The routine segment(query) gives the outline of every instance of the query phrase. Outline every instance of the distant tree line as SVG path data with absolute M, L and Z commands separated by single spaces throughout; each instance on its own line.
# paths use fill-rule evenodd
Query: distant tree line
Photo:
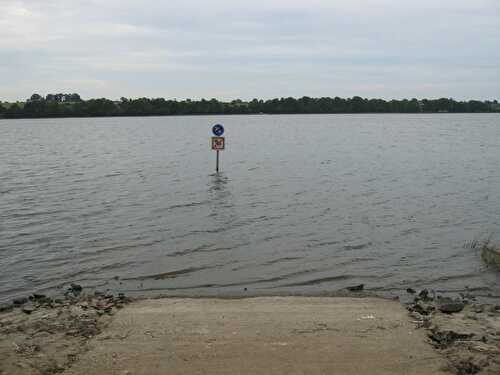
M 33 94 L 26 102 L 8 103 L 0 103 L 0 118 L 36 118 L 59 117 L 93 117 L 116 116 L 155 116 L 178 115 L 271 114 L 323 114 L 346 113 L 435 113 L 440 112 L 463 113 L 500 112 L 500 104 L 496 101 L 457 101 L 445 98 L 431 100 L 427 99 L 420 100 L 414 99 L 393 100 L 367 99 L 356 96 L 346 99 L 337 97 L 333 98 L 325 97 L 319 98 L 303 97 L 298 99 L 289 97 L 285 98 L 266 100 L 254 99 L 250 101 L 234 100 L 230 102 L 223 102 L 215 99 L 207 100 L 168 100 L 161 98 L 145 98 L 131 99 L 123 98 L 119 101 L 114 101 L 107 99 L 98 99 L 82 100 L 79 94 L 50 94 L 43 97 L 38 94 Z

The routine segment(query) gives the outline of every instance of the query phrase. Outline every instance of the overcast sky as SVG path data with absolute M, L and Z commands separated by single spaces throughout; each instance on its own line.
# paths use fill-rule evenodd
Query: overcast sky
M 33 93 L 79 92 L 83 97 L 140 97 L 246 99 L 291 96 L 354 96 L 392 98 L 452 97 L 458 99 L 500 99 L 500 0 L 188 0 L 23 0 L 0 0 L 0 100 L 23 100 Z

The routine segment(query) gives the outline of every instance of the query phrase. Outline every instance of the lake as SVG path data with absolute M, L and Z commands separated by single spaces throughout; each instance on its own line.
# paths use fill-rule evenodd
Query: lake
M 358 115 L 223 116 L 20 120 L 0 120 L 0 303 L 35 291 L 58 293 L 72 281 L 86 287 L 138 295 L 167 295 L 200 296 L 291 293 L 318 294 L 335 292 L 353 284 L 365 283 L 366 289 L 384 295 L 402 295 L 407 287 L 435 289 L 446 294 L 470 291 L 482 297 L 500 298 L 500 272 L 484 265 L 477 250 L 466 244 L 489 237 L 500 242 L 500 114 Z M 226 150 L 221 153 L 221 174 L 215 174 L 215 154 L 210 148 L 211 125 L 220 122 L 226 127 Z

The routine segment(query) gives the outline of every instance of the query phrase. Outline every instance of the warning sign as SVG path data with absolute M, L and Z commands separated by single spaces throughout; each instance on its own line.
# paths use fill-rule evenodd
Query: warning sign
M 225 138 L 223 137 L 212 137 L 211 140 L 212 150 L 224 150 L 225 148 Z

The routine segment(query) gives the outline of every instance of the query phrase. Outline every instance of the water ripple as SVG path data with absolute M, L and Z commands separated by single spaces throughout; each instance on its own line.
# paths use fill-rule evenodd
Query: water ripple
M 222 173 L 214 173 L 215 156 L 208 145 L 210 125 L 218 119 L 205 116 L 185 117 L 25 120 L 3 120 L 0 146 L 0 303 L 34 290 L 56 292 L 70 282 L 82 282 L 84 286 L 143 294 L 155 292 L 180 295 L 216 295 L 272 292 L 309 293 L 337 291 L 353 283 L 365 283 L 368 289 L 386 293 L 403 292 L 409 285 L 451 292 L 473 290 L 485 295 L 500 295 L 500 273 L 484 266 L 476 249 L 462 247 L 465 242 L 490 237 L 500 243 L 500 199 L 498 114 L 452 115 L 418 115 L 225 116 L 229 148 L 221 154 Z

